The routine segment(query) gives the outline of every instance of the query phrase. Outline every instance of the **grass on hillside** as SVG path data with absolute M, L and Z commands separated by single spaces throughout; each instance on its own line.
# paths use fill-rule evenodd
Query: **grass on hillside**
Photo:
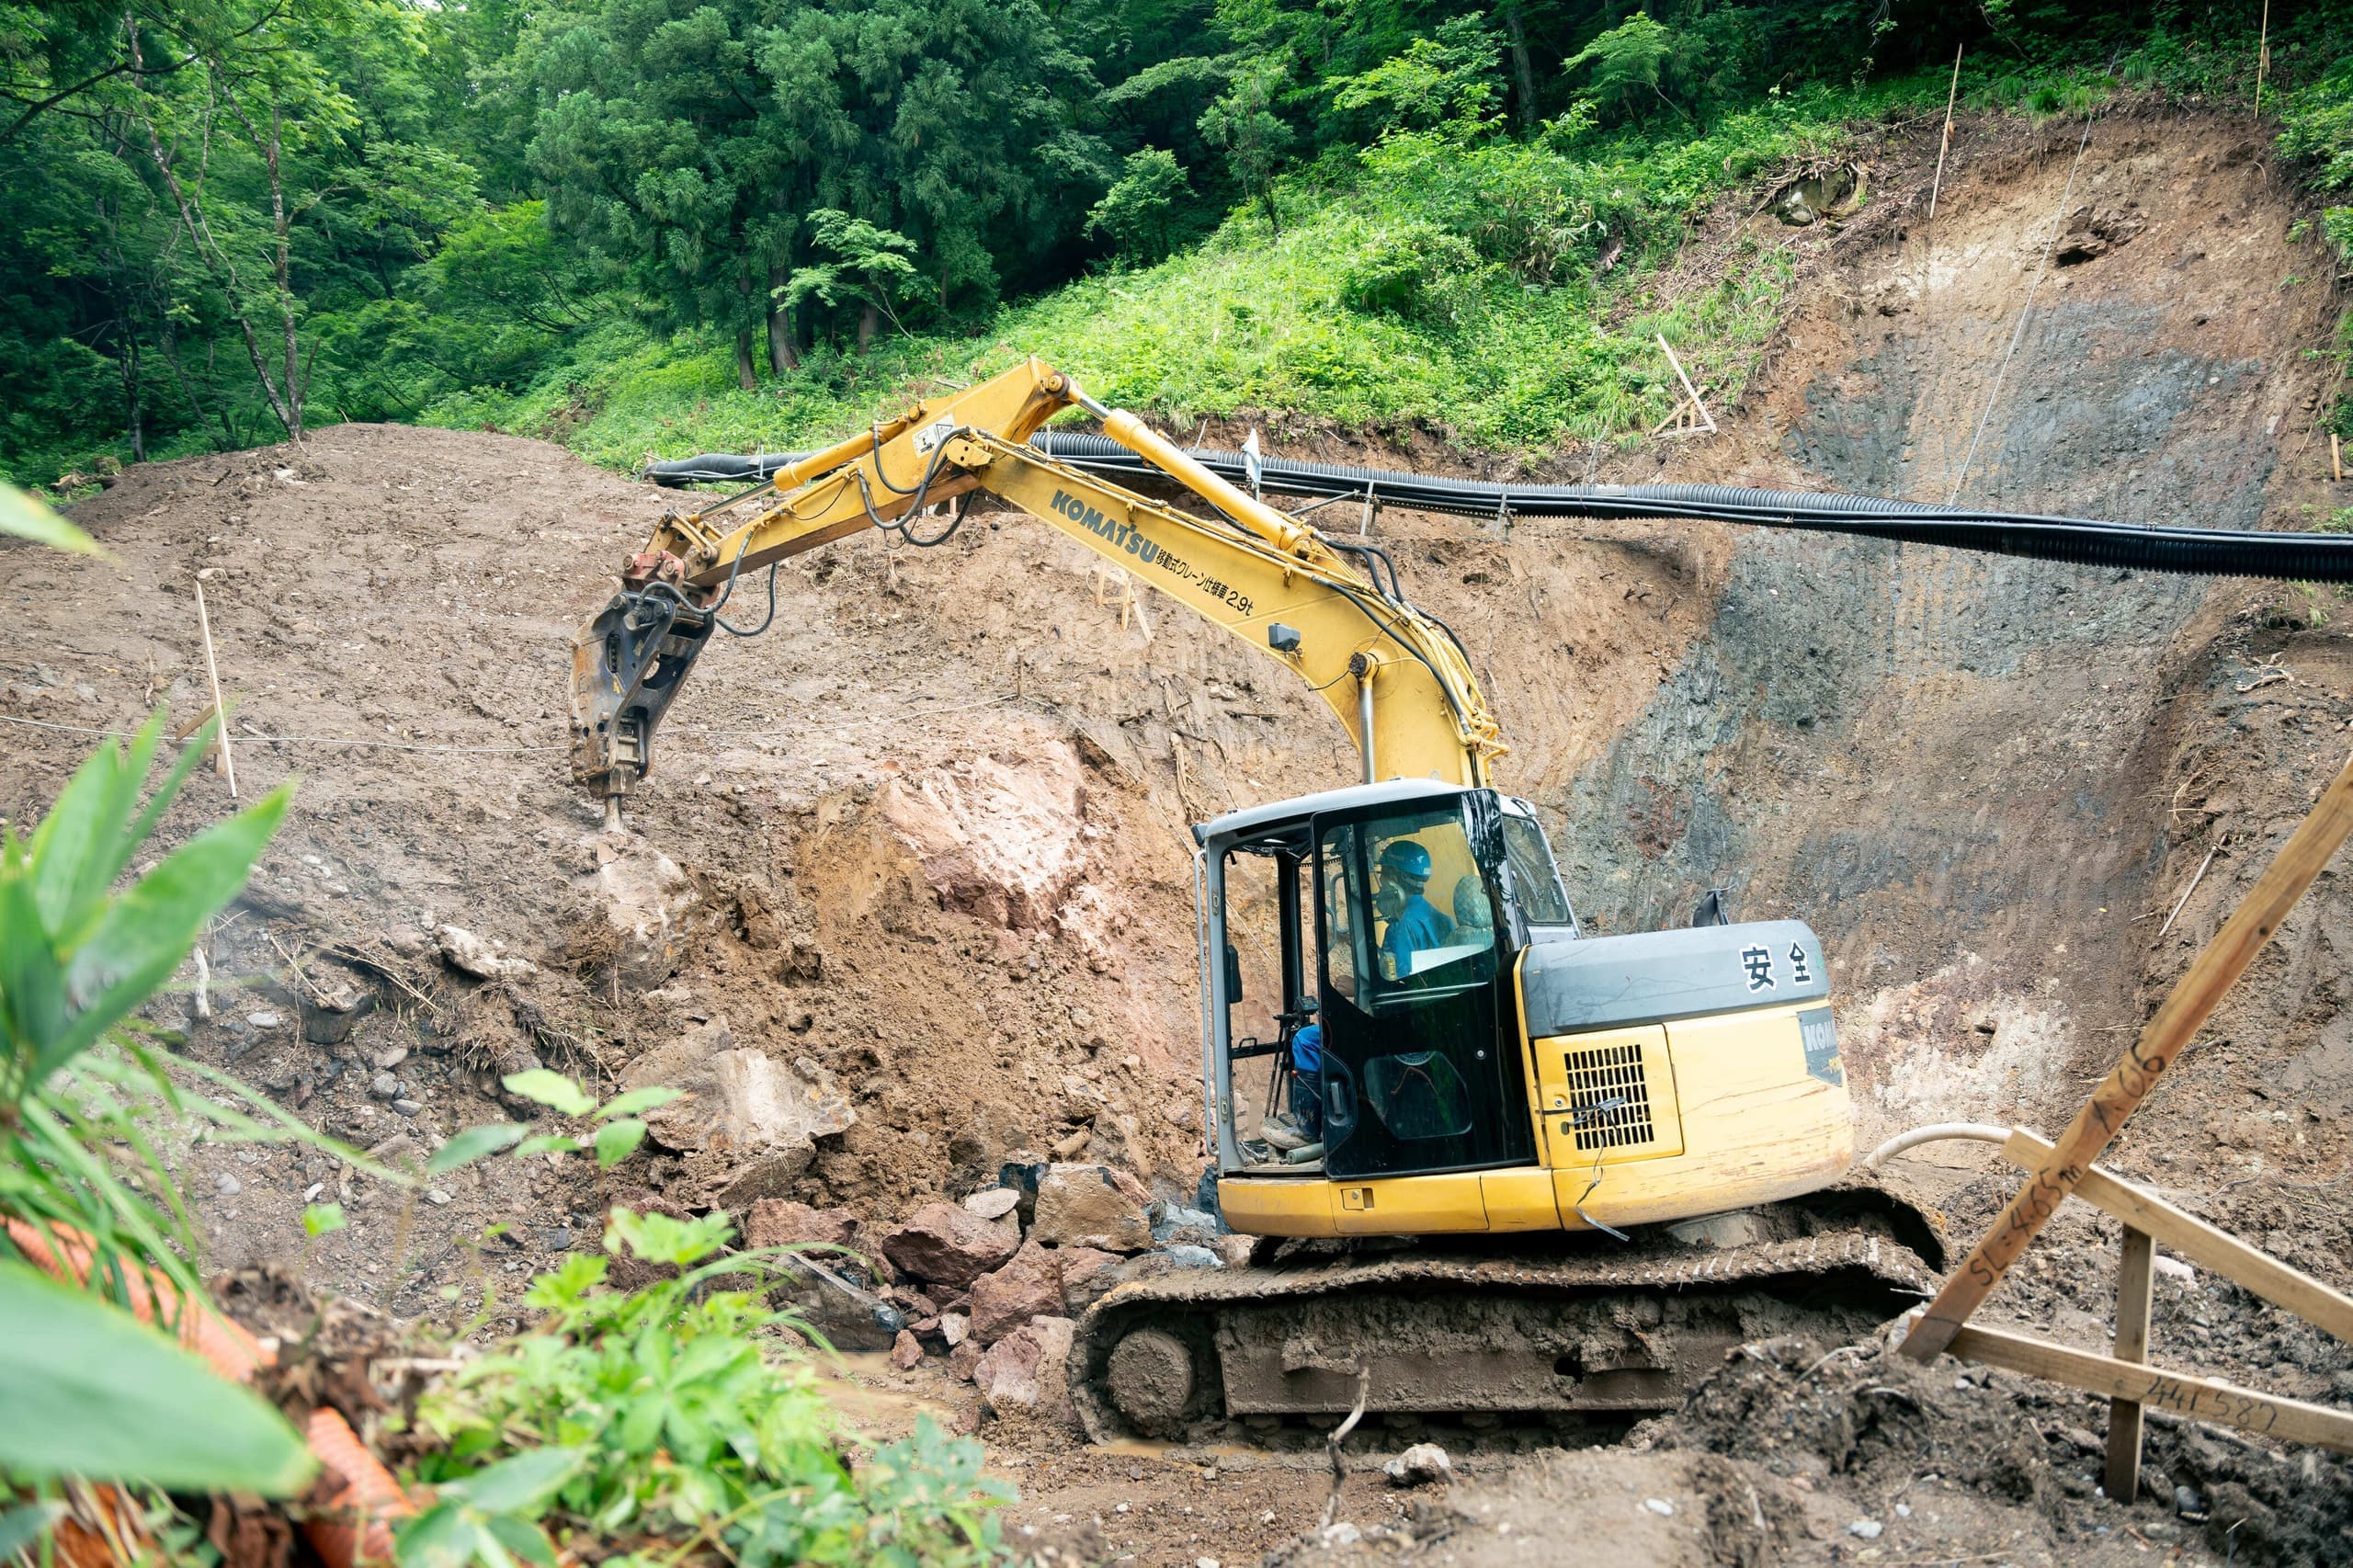
M 1174 423 L 1267 410 L 1353 426 L 1434 428 L 1464 446 L 1520 452 L 1648 428 L 1669 411 L 1677 394 L 1652 335 L 1664 333 L 1715 401 L 1736 399 L 1775 324 L 1792 268 L 1785 248 L 1740 244 L 1719 281 L 1665 299 L 1655 291 L 1688 226 L 1725 187 L 1839 148 L 1856 95 L 1818 93 L 1723 119 L 1705 134 L 1472 142 L 1442 132 L 1403 135 L 1358 155 L 1336 156 L 1285 182 L 1279 236 L 1256 209 L 1237 210 L 1204 244 L 1151 268 L 1108 271 L 1001 311 L 982 334 L 899 335 L 858 358 L 819 348 L 801 370 L 741 392 L 725 343 L 696 335 L 660 342 L 624 324 L 602 327 L 522 393 L 463 393 L 427 409 L 426 423 L 557 436 L 591 460 L 626 469 L 652 455 L 800 448 L 837 437 L 897 406 L 912 382 L 972 381 L 1033 354 L 1075 375 L 1094 392 Z M 1597 284 L 1595 266 L 1614 248 L 1616 264 Z
M 1254 207 L 1236 210 L 1204 243 L 1151 268 L 1106 271 L 999 311 L 982 331 L 894 335 L 860 357 L 820 347 L 799 371 L 740 391 L 727 344 L 708 334 L 658 340 L 622 322 L 585 335 L 525 391 L 456 394 L 426 409 L 425 423 L 552 436 L 594 461 L 619 468 L 702 450 L 796 449 L 829 441 L 897 408 L 922 383 L 969 383 L 1033 354 L 1076 375 L 1096 393 L 1180 427 L 1203 416 L 1267 415 L 1383 430 L 1416 425 L 1468 448 L 1532 455 L 1569 443 L 1631 438 L 1670 412 L 1678 393 L 1653 335 L 1667 336 L 1718 409 L 1738 401 L 1779 317 L 1793 269 L 1786 246 L 1744 238 L 1719 259 L 1713 282 L 1665 271 L 1695 222 L 1728 189 L 1756 190 L 1777 174 L 1838 155 L 1862 122 L 1942 112 L 1948 77 L 1939 70 L 1861 86 L 1814 86 L 1720 119 L 1701 131 L 1663 116 L 1647 128 L 1598 134 L 1566 119 L 1528 143 L 1446 131 L 1401 134 L 1367 150 L 1341 149 L 1281 183 L 1281 233 Z M 1988 54 L 1963 68 L 1963 106 L 2039 118 L 2086 114 L 2123 90 L 2228 94 L 2246 72 L 2239 52 L 2157 37 L 2122 61 L 2029 66 Z

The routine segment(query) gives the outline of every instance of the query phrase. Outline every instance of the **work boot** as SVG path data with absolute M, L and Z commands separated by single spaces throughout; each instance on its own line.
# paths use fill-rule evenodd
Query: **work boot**
M 1260 1138 L 1278 1151 L 1286 1153 L 1304 1146 L 1311 1142 L 1308 1136 L 1286 1119 L 1279 1116 L 1263 1120 L 1259 1131 Z

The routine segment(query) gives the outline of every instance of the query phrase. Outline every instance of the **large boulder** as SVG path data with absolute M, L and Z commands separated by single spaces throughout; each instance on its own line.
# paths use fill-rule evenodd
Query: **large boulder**
M 648 991 L 665 983 L 684 959 L 688 915 L 699 897 L 688 876 L 666 856 L 635 840 L 622 841 L 607 836 L 595 846 L 596 869 L 586 879 L 591 894 L 604 913 L 611 945 L 611 965 L 622 984 Z
M 743 1225 L 745 1245 L 755 1248 L 802 1245 L 834 1248 L 854 1248 L 859 1226 L 858 1217 L 847 1208 L 821 1210 L 793 1199 L 764 1199 L 754 1202 Z
M 1041 1243 L 1064 1247 L 1084 1247 L 1130 1254 L 1149 1249 L 1154 1244 L 1147 1211 L 1149 1195 L 1133 1177 L 1104 1165 L 1055 1164 L 1040 1178 L 1031 1236 Z
M 973 1381 L 992 1412 L 1000 1416 L 1018 1411 L 1036 1412 L 1074 1429 L 1079 1425 L 1068 1389 L 1067 1363 L 1074 1339 L 1074 1324 L 1067 1318 L 1040 1316 L 983 1352 L 974 1367 Z
M 683 1181 L 671 1188 L 672 1196 L 690 1209 L 719 1207 L 735 1210 L 786 1194 L 813 1162 L 816 1139 L 839 1135 L 855 1123 L 856 1114 L 825 1069 L 805 1056 L 788 1065 L 759 1051 L 736 1046 L 723 1018 L 714 1018 L 638 1060 L 621 1078 L 629 1089 L 661 1085 L 683 1090 L 681 1097 L 646 1114 L 651 1139 L 682 1157 Z
M 1082 869 L 1086 847 L 1086 794 L 1079 757 L 1069 743 L 1032 729 L 997 755 L 972 756 L 913 778 L 886 781 L 879 801 L 882 819 L 914 854 L 925 876 L 949 907 L 968 912 L 995 926 L 1027 930 L 1049 926 Z
M 984 1346 L 991 1346 L 1036 1316 L 1059 1316 L 1063 1303 L 1061 1273 L 1057 1256 L 1034 1242 L 1025 1243 L 1009 1261 L 999 1268 L 974 1280 L 972 1288 L 971 1329 Z
M 881 1249 L 890 1262 L 904 1272 L 919 1279 L 962 1288 L 1007 1262 L 1020 1247 L 1018 1238 L 1001 1226 L 952 1203 L 936 1200 L 918 1209 L 900 1229 L 883 1239 Z

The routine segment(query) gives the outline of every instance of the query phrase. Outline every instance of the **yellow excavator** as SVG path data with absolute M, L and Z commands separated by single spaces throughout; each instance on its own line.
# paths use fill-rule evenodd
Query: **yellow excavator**
M 774 563 L 870 528 L 934 545 L 959 526 L 969 492 L 986 492 L 1046 522 L 1284 665 L 1330 706 L 1360 751 L 1360 784 L 1243 810 L 1195 826 L 1203 1082 L 1218 1212 L 1233 1232 L 1267 1238 L 1249 1267 L 1144 1273 L 1107 1293 L 1081 1320 L 1071 1358 L 1074 1400 L 1094 1436 L 1173 1436 L 1231 1419 L 1259 1428 L 1367 1407 L 1469 1421 L 1610 1422 L 1671 1407 L 1730 1346 L 1771 1332 L 1861 1333 L 1916 1300 L 1943 1257 L 1932 1226 L 1891 1192 L 1846 1181 L 1854 1138 L 1820 940 L 1802 922 L 1723 923 L 1600 938 L 1582 934 L 1533 809 L 1494 786 L 1502 737 L 1455 635 L 1412 602 L 1377 544 L 1328 534 L 1224 481 L 1142 422 L 1035 359 L 784 466 L 768 483 L 662 521 L 574 648 L 573 769 L 619 823 L 621 801 L 651 767 L 655 728 L 716 628 L 726 602 L 749 570 Z M 1072 406 L 1206 506 L 1196 516 L 1053 460 L 1029 438 Z M 1313 1085 L 1299 1129 L 1274 1114 L 1295 1081 Z

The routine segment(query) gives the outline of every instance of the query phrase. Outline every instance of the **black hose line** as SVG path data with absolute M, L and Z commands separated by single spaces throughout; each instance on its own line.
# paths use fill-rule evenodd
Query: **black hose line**
M 1269 459 L 1262 466 L 1263 487 L 1281 494 L 1322 497 L 1365 496 L 1408 510 L 1476 517 L 1595 518 L 1681 517 L 1842 534 L 2126 570 L 2353 584 L 2353 535 L 2152 527 L 2101 520 L 1978 510 L 1836 493 L 1768 491 L 1713 484 L 1592 485 L 1517 485 L 1335 464 Z M 1111 476 L 1166 478 L 1139 455 L 1102 436 L 1048 431 L 1031 438 L 1042 454 L 1084 470 Z M 650 465 L 646 477 L 665 485 L 767 480 L 799 454 L 706 455 Z M 1230 483 L 1247 483 L 1240 452 L 1195 448 L 1188 454 Z

